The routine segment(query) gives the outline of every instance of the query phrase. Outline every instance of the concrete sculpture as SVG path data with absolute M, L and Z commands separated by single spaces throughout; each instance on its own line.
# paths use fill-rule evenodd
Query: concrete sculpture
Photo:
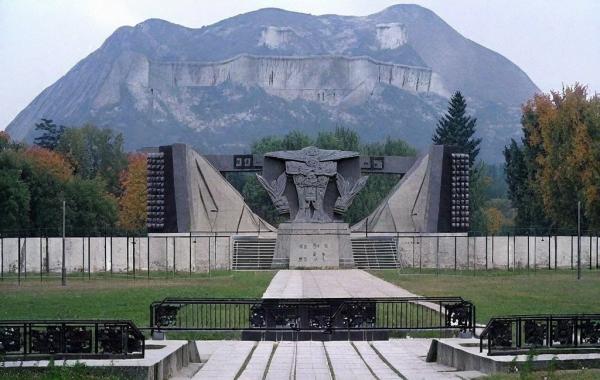
M 263 175 L 256 174 L 259 180 L 269 194 L 275 206 L 281 214 L 289 214 L 292 222 L 279 224 L 274 262 L 289 262 L 289 267 L 329 267 L 352 266 L 350 232 L 348 224 L 342 222 L 342 216 L 347 210 L 356 194 L 365 186 L 368 176 L 360 176 L 360 163 L 359 154 L 355 152 L 319 149 L 315 147 L 308 147 L 300 150 L 272 152 L 264 155 Z

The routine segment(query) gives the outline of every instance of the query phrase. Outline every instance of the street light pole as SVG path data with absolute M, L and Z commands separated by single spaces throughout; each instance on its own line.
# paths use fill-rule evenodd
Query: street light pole
M 577 280 L 581 279 L 581 203 L 582 202 L 578 201 L 578 217 L 577 226 L 578 224 L 577 230 L 578 236 L 577 249 L 578 253 L 577 260 Z
M 62 229 L 62 268 L 61 272 L 62 278 L 62 286 L 66 286 L 66 273 L 65 254 L 65 222 L 66 216 L 65 218 L 66 210 L 66 202 L 67 201 L 63 200 L 63 208 Z

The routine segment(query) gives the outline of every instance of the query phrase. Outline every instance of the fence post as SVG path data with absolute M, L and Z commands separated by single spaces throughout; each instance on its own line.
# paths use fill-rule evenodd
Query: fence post
M 136 244 L 135 237 L 136 236 L 132 237 L 133 257 L 132 256 L 133 262 L 132 260 L 133 266 L 133 277 L 135 281 L 136 272 L 135 263 L 135 246 Z
M 533 260 L 532 264 L 534 272 L 537 270 L 537 232 L 534 231 L 533 240 L 534 238 L 534 245 Z
M 105 232 L 103 241 L 104 251 L 104 275 L 106 274 L 107 270 L 107 247 L 106 230 Z
M 82 270 L 81 268 L 82 277 L 85 277 L 85 238 L 86 237 L 82 236 Z
M 527 269 L 529 272 L 530 268 L 530 238 L 529 231 L 527 231 Z
M 111 278 L 113 274 L 113 237 L 111 232 L 110 241 L 110 257 L 111 263 L 110 270 Z
M 510 233 L 507 233 L 507 271 L 510 271 Z
M 26 235 L 24 239 L 24 250 L 23 248 L 24 254 L 24 263 L 23 268 L 24 266 L 24 274 L 25 280 L 27 277 L 27 237 L 28 233 L 26 233 Z
M 571 242 L 570 246 L 571 256 L 571 270 L 575 269 L 573 267 L 574 256 L 573 253 L 574 253 L 573 250 L 573 236 L 571 233 Z
M 558 252 L 557 245 L 557 236 L 554 236 L 554 244 L 555 252 L 554 250 L 555 262 L 555 271 L 557 270 L 558 266 L 558 261 L 557 250 Z
M 516 245 L 516 236 L 517 235 L 513 234 L 513 271 L 517 270 L 516 269 L 516 252 L 517 254 Z
M 18 285 L 20 285 L 21 275 L 21 239 L 20 234 L 19 232 L 18 239 L 18 251 L 17 249 L 18 257 Z
M 454 239 L 454 269 L 456 273 L 457 267 L 457 238 L 455 234 Z
M 46 272 L 49 276 L 50 271 L 50 267 L 49 249 L 48 242 L 49 244 L 48 237 L 46 234 L 45 238 L 46 246 L 45 244 L 46 262 Z
M 598 236 L 596 236 L 596 269 L 598 269 Z
M 415 237 L 413 234 L 412 239 L 412 257 L 413 255 L 412 262 L 412 267 L 414 270 L 415 262 Z
M 91 278 L 91 253 L 90 236 L 88 235 L 88 272 L 88 280 L 92 279 Z
M 488 236 L 486 233 L 485 240 L 485 269 L 487 272 L 488 268 Z
M 495 269 L 494 258 L 494 234 L 492 234 L 491 237 L 491 254 L 492 270 Z
M 474 236 L 474 252 L 473 263 L 473 267 L 474 275 L 476 275 L 476 253 L 477 255 L 476 246 L 476 236 Z
M 592 240 L 591 233 L 589 233 L 589 265 L 589 269 L 592 270 Z
M 129 237 L 127 233 L 126 238 L 126 277 L 128 277 L 129 273 Z
M 148 232 L 147 235 L 147 278 L 150 279 L 150 242 Z
M 176 270 L 176 236 L 174 236 L 173 239 L 173 278 L 175 278 Z
M 548 235 L 548 270 L 551 270 L 551 244 L 550 235 Z
M 439 275 L 439 235 L 437 235 L 436 238 L 436 275 Z

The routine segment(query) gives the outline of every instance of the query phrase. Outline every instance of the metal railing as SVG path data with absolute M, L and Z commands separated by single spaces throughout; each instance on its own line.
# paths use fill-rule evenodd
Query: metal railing
M 145 337 L 132 321 L 126 320 L 2 320 L 0 324 L 0 357 L 6 360 L 63 359 L 102 359 L 143 358 L 145 353 Z
M 328 333 L 339 331 L 390 331 L 452 329 L 460 331 L 475 331 L 475 305 L 459 297 L 408 297 L 403 298 L 328 299 L 192 299 L 170 298 L 152 303 L 150 307 L 150 328 L 154 331 L 317 331 Z
M 600 352 L 600 314 L 581 314 L 577 315 L 524 315 L 497 317 L 490 319 L 480 336 L 480 353 L 486 347 L 489 355 L 514 355 L 526 353 L 532 350 L 538 353 L 560 353 L 588 351 Z

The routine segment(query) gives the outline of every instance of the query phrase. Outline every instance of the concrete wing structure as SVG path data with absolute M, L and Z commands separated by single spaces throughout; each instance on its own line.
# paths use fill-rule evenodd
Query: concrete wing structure
M 164 168 L 162 175 L 162 185 L 164 189 L 164 210 L 162 226 L 156 225 L 153 232 L 201 232 L 224 233 L 253 233 L 275 231 L 275 228 L 253 213 L 237 190 L 211 165 L 209 161 L 185 144 L 175 144 L 170 146 L 163 146 L 159 148 Z M 149 190 L 149 199 L 153 192 Z
M 351 232 L 388 233 L 425 233 L 448 232 L 460 232 L 468 230 L 468 173 L 464 173 L 461 161 L 465 159 L 465 155 L 457 152 L 455 148 L 446 146 L 434 145 L 426 153 L 419 156 L 411 169 L 407 172 L 390 193 L 369 216 L 351 227 Z

